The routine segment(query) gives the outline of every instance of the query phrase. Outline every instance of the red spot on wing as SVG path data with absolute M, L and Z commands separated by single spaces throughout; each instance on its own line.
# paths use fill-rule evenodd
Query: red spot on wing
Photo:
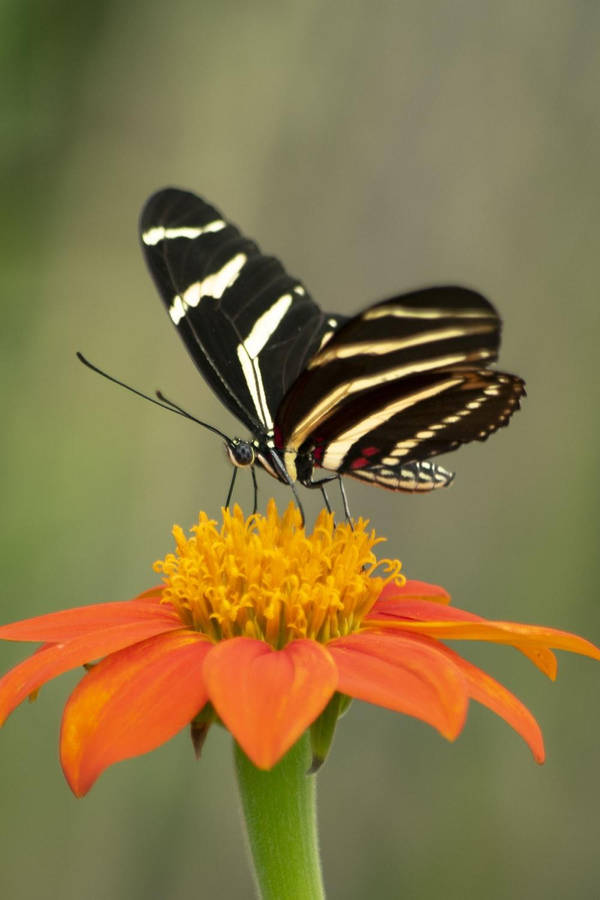
M 315 463 L 319 465 L 321 464 L 324 456 L 326 447 L 326 443 L 323 438 L 316 435 L 314 438 L 314 445 L 312 449 L 312 457 Z
M 361 453 L 362 451 L 363 456 L 368 457 L 375 455 L 379 452 L 379 447 L 369 446 L 367 447 L 361 448 Z
M 351 469 L 358 469 L 366 466 L 369 464 L 369 460 L 363 456 L 357 458 L 353 460 L 350 466 Z
M 279 426 L 275 425 L 274 430 L 274 439 L 275 447 L 280 450 L 283 449 L 282 443 L 282 439 L 281 430 Z

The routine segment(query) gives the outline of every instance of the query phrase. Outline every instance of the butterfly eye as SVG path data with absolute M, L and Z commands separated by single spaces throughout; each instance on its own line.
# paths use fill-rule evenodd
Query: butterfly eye
M 255 461 L 255 452 L 253 447 L 249 442 L 240 440 L 234 440 L 226 444 L 227 452 L 231 462 L 234 466 L 241 467 L 251 466 Z

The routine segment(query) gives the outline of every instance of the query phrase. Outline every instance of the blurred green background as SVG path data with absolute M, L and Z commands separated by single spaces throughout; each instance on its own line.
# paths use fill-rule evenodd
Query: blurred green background
M 215 436 L 110 386 L 77 364 L 77 348 L 114 374 L 147 391 L 160 387 L 187 409 L 235 435 L 241 430 L 197 374 L 168 320 L 142 263 L 135 230 L 139 209 L 152 190 L 171 183 L 204 194 L 304 282 L 324 308 L 349 313 L 387 295 L 435 282 L 458 282 L 481 289 L 498 305 L 505 323 L 501 367 L 525 376 L 529 396 L 507 430 L 446 460 L 458 475 L 452 490 L 423 497 L 396 495 L 348 482 L 352 510 L 370 517 L 410 575 L 446 585 L 458 605 L 486 616 L 540 622 L 600 638 L 598 603 L 598 279 L 600 108 L 600 5 L 583 0 L 351 2 L 347 0 L 85 3 L 6 0 L 0 5 L 2 167 L 2 472 L 3 621 L 79 604 L 128 598 L 156 581 L 150 564 L 171 548 L 171 523 L 191 526 L 200 507 L 217 515 L 231 471 Z M 544 730 L 549 761 L 538 768 L 521 740 L 489 712 L 473 707 L 463 735 L 451 746 L 425 725 L 357 702 L 340 725 L 331 758 L 319 777 L 321 839 L 330 898 L 596 898 L 600 891 L 598 847 L 598 669 L 588 660 L 563 656 L 554 687 L 517 654 L 501 647 L 472 647 L 468 654 L 511 688 L 532 708 Z M 113 767 L 82 802 L 71 797 L 56 760 L 60 710 L 78 673 L 44 687 L 38 703 L 18 709 L 1 734 L 0 892 L 6 898 L 250 898 L 253 894 L 242 843 L 228 735 L 214 729 L 197 765 L 186 733 L 148 756 Z M 263 475 L 261 500 L 290 497 Z M 22 647 L 2 647 L 2 669 L 23 657 Z M 237 500 L 250 507 L 250 482 L 240 478 Z

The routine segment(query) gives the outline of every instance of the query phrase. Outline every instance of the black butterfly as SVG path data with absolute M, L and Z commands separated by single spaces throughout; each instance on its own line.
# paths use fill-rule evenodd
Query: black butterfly
M 223 402 L 251 430 L 253 440 L 226 439 L 230 459 L 236 468 L 258 464 L 282 482 L 313 487 L 344 474 L 394 490 L 425 491 L 448 485 L 455 476 L 427 458 L 450 451 L 471 440 L 484 440 L 518 410 L 525 383 L 518 377 L 487 368 L 497 357 L 502 322 L 492 304 L 476 292 L 459 286 L 438 286 L 407 293 L 371 306 L 352 318 L 323 313 L 300 282 L 287 274 L 278 259 L 263 255 L 255 243 L 244 236 L 213 207 L 192 193 L 168 187 L 151 196 L 141 214 L 140 235 L 146 262 L 167 309 L 195 364 Z M 333 474 L 315 480 L 317 466 Z

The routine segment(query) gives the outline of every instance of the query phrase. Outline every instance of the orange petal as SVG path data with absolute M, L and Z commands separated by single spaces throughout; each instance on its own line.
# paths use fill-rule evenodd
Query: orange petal
M 380 597 L 371 609 L 365 621 L 379 620 L 388 618 L 402 621 L 424 621 L 428 622 L 435 621 L 487 621 L 481 617 L 459 608 L 441 604 L 422 597 L 396 597 L 385 600 Z
M 556 679 L 558 665 L 556 656 L 551 650 L 545 647 L 531 647 L 520 645 L 516 648 L 525 656 L 544 674 L 553 681 Z
M 339 671 L 338 690 L 350 696 L 416 717 L 430 724 L 449 739 L 454 739 L 463 727 L 468 703 L 467 685 L 461 671 L 434 642 L 411 635 L 375 633 L 363 632 L 334 640 L 327 645 Z
M 164 631 L 171 627 L 182 627 L 181 621 L 170 605 L 157 603 L 151 603 L 147 600 L 135 601 L 112 602 L 68 609 L 0 626 L 0 639 L 23 641 L 63 642 L 96 631 L 116 625 L 134 625 L 138 623 L 143 626 L 150 623 L 164 623 Z
M 412 598 L 407 599 L 384 601 L 378 600 L 365 619 L 365 625 L 402 629 L 405 622 L 421 622 L 426 624 L 427 628 L 417 628 L 419 632 L 435 636 L 430 627 L 432 622 L 450 621 L 461 622 L 476 622 L 488 624 L 482 617 L 455 607 L 445 606 L 426 600 Z M 553 652 L 544 647 L 530 647 L 514 642 L 514 646 L 534 663 L 545 674 L 554 681 L 557 671 L 557 662 Z
M 103 771 L 111 764 L 150 751 L 165 742 L 190 722 L 207 701 L 207 693 L 202 675 L 202 662 L 212 645 L 200 634 L 188 631 L 161 634 L 107 657 L 85 675 L 73 692 L 66 705 L 61 728 L 61 763 L 69 785 L 77 796 L 84 795 Z
M 2 725 L 10 713 L 29 695 L 53 678 L 67 671 L 135 644 L 154 635 L 182 629 L 180 619 L 168 620 L 167 625 L 162 617 L 150 617 L 126 624 L 120 624 L 74 638 L 66 643 L 48 644 L 5 674 L 0 680 L 0 725 Z
M 416 632 L 445 640 L 456 639 L 479 640 L 515 646 L 519 648 L 546 648 L 566 650 L 600 660 L 600 648 L 583 638 L 571 633 L 543 626 L 497 621 L 431 621 L 427 622 L 403 621 L 394 622 L 390 620 L 385 624 L 386 628 L 395 626 L 405 631 Z M 369 619 L 369 625 L 374 623 Z
M 528 744 L 536 761 L 541 764 L 545 758 L 545 754 L 542 733 L 534 717 L 520 700 L 493 678 L 448 648 L 444 648 L 450 657 L 463 672 L 469 684 L 469 693 L 471 697 L 491 710 L 506 721 Z
M 278 651 L 261 641 L 241 637 L 228 640 L 214 646 L 204 663 L 204 675 L 210 698 L 222 720 L 248 756 L 258 768 L 269 769 L 282 757 L 326 706 L 337 686 L 337 673 L 330 655 L 324 646 L 307 639 L 293 641 Z
M 133 601 L 149 601 L 153 602 L 160 601 L 165 586 L 163 583 L 152 587 L 142 592 L 133 599 Z
M 443 604 L 450 604 L 450 596 L 446 590 L 440 586 L 420 581 L 408 579 L 403 585 L 399 587 L 391 581 L 384 586 L 377 602 L 396 599 L 424 599 Z

